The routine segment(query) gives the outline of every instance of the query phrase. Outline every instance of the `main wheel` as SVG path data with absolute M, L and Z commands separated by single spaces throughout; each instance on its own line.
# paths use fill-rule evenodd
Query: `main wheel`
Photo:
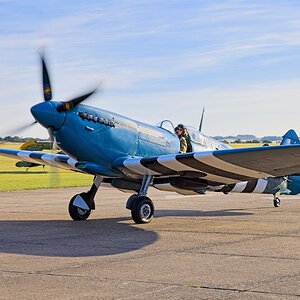
M 281 202 L 279 198 L 277 196 L 273 201 L 274 208 L 275 207 L 279 207 L 280 206 L 280 202 Z
M 143 197 L 138 197 L 133 203 L 131 210 L 132 219 L 133 219 L 136 224 L 139 224 L 148 223 L 153 219 L 154 211 L 154 206 L 152 201 L 148 197 L 142 196 Z
M 92 210 L 83 209 L 73 205 L 74 201 L 77 196 L 76 194 L 70 201 L 69 204 L 69 214 L 73 220 L 80 221 L 86 220 L 90 215 L 91 211 Z

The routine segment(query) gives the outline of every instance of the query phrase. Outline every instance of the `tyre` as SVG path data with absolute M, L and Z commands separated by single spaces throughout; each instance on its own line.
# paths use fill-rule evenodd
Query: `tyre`
M 127 209 L 131 210 L 134 202 L 138 199 L 138 195 L 134 194 L 135 195 L 131 195 L 127 201 L 126 206 Z
M 152 200 L 147 197 L 141 196 L 143 197 L 139 197 L 132 203 L 131 213 L 133 221 L 137 224 L 149 223 L 153 218 L 154 212 L 154 206 Z
M 70 201 L 69 204 L 69 214 L 73 220 L 77 221 L 81 221 L 85 220 L 90 216 L 91 210 L 83 209 L 73 205 L 74 201 L 77 196 L 76 194 Z

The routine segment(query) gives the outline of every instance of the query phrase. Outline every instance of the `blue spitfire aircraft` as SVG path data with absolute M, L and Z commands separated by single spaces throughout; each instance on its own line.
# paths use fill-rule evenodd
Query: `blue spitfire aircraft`
M 59 101 L 52 101 L 52 90 L 44 56 L 41 56 L 43 75 L 43 86 L 44 102 L 37 104 L 31 108 L 31 112 L 36 121 L 48 130 L 50 136 L 58 146 L 66 154 L 54 154 L 42 152 L 20 150 L 0 149 L 0 155 L 36 164 L 53 166 L 94 175 L 94 181 L 89 191 L 73 196 L 69 204 L 69 214 L 75 220 L 85 220 L 95 208 L 94 197 L 100 186 L 106 184 L 121 190 L 134 191 L 133 195 L 128 200 L 126 206 L 131 212 L 133 220 L 137 223 L 149 223 L 154 216 L 154 204 L 147 196 L 148 187 L 153 186 L 161 190 L 173 191 L 183 194 L 202 194 L 209 190 L 219 191 L 225 193 L 233 192 L 274 194 L 274 204 L 278 207 L 279 201 L 275 195 L 279 192 L 284 193 L 291 192 L 300 193 L 299 175 L 293 184 L 294 177 L 287 178 L 288 175 L 299 173 L 300 169 L 300 150 L 299 139 L 294 136 L 293 132 L 288 132 L 281 146 L 232 149 L 227 145 L 204 135 L 202 132 L 189 128 L 188 133 L 190 137 L 193 153 L 179 153 L 180 146 L 178 138 L 173 131 L 166 130 L 167 121 L 163 121 L 158 126 L 154 126 L 130 119 L 115 113 L 82 104 L 95 90 L 81 96 L 65 102 Z M 292 189 L 287 185 L 292 183 Z

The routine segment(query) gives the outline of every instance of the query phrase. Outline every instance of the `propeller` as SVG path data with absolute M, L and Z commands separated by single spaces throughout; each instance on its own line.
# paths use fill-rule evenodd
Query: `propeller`
M 44 53 L 43 50 L 40 54 L 41 61 L 42 65 L 42 75 L 43 91 L 44 101 L 48 101 L 52 100 L 52 90 L 49 75 L 47 68 L 47 65 L 45 59 Z
M 41 52 L 40 54 L 42 65 L 42 69 L 43 89 L 44 101 L 51 101 L 52 99 L 52 89 L 48 70 L 45 57 L 44 52 Z M 85 94 L 70 100 L 63 102 L 57 107 L 57 111 L 59 112 L 68 111 L 82 102 L 92 95 L 97 91 L 98 87 L 96 87 L 96 88 L 89 92 Z
M 48 177 L 48 183 L 50 187 L 58 187 L 60 186 L 61 178 L 61 170 L 58 169 L 52 166 L 49 166 Z M 57 153 L 59 149 L 55 139 L 50 129 L 48 131 L 52 145 L 50 153 Z
M 42 70 L 42 77 L 43 97 L 45 102 L 51 101 L 53 97 L 52 90 L 51 82 L 47 66 L 47 63 L 44 52 L 43 50 L 39 52 Z M 69 111 L 74 107 L 83 102 L 92 95 L 98 90 L 98 87 L 95 88 L 87 93 L 67 101 L 58 103 L 56 109 L 58 113 L 61 112 L 65 112 Z M 39 122 L 35 121 L 34 122 L 17 128 L 12 131 L 11 134 L 15 134 L 23 131 L 29 128 L 33 125 Z
M 35 121 L 33 122 L 32 122 L 26 125 L 23 125 L 12 130 L 7 133 L 6 135 L 8 135 L 12 136 L 22 132 L 34 125 L 38 123 L 39 122 Z
M 51 82 L 47 66 L 45 55 L 43 50 L 40 53 L 39 52 L 42 70 L 42 87 L 44 102 L 52 101 L 53 96 Z M 57 114 L 60 114 L 62 112 L 66 112 L 77 106 L 79 104 L 83 102 L 97 91 L 98 87 L 87 93 L 84 94 L 67 101 L 56 102 L 53 107 L 56 107 Z M 60 180 L 60 174 L 57 170 L 52 167 L 50 167 L 49 181 L 49 185 L 53 187 L 54 186 L 59 186 Z M 54 133 L 52 127 L 47 127 L 48 131 L 52 144 L 52 148 L 51 152 L 55 152 L 56 153 L 59 149 L 55 139 Z M 39 122 L 35 120 L 29 124 L 19 127 L 11 131 L 11 135 L 21 132 L 29 128 Z M 54 109 L 54 115 L 55 113 L 55 108 Z
M 97 91 L 98 87 L 91 91 L 81 96 L 75 98 L 71 100 L 65 102 L 61 102 L 61 106 L 60 104 L 57 108 L 57 112 L 68 111 L 72 108 L 84 101 L 89 97 L 95 93 Z

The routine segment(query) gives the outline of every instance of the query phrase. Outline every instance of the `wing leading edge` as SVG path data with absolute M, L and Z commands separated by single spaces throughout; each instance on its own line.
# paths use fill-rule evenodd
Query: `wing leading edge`
M 61 154 L 53 154 L 45 152 L 31 151 L 20 150 L 2 149 L 0 147 L 0 156 L 2 156 L 17 159 L 24 161 L 41 165 L 48 165 L 54 167 L 75 171 L 84 173 L 92 175 L 99 175 L 107 177 L 123 177 L 123 174 L 116 170 L 111 169 L 101 165 L 96 164 L 92 162 L 84 161 L 78 161 L 74 159 L 67 155 Z
M 140 176 L 144 175 L 163 176 L 179 176 L 203 178 L 204 180 L 226 184 L 231 184 L 252 179 L 283 176 L 300 173 L 300 145 L 290 145 L 286 146 L 262 147 L 222 150 L 203 152 L 199 152 L 182 154 L 166 155 L 156 157 L 144 158 L 128 158 L 118 159 L 113 166 L 126 175 Z
M 45 152 L 31 151 L 20 150 L 2 149 L 0 147 L 0 156 L 2 156 L 17 159 L 24 161 L 38 164 L 43 165 L 47 165 L 60 168 L 65 169 L 76 171 L 81 171 L 81 170 L 75 167 L 77 161 L 70 157 L 66 155 L 60 154 L 53 154 Z

